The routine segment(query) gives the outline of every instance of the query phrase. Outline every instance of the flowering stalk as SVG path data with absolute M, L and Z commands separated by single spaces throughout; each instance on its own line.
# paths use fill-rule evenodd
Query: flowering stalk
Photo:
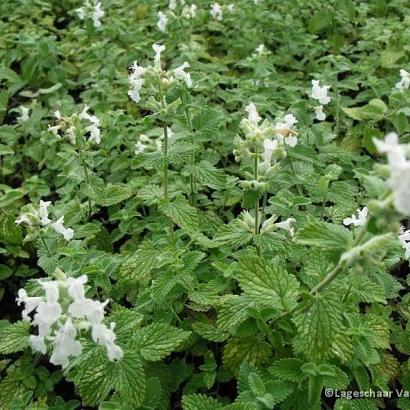
M 77 144 L 76 144 L 79 156 L 84 172 L 86 185 L 87 185 L 87 190 L 89 190 L 90 185 L 88 167 L 85 160 L 83 153 L 83 152 L 77 139 Z M 92 212 L 92 207 L 91 200 L 88 194 L 87 193 L 88 211 L 87 219 L 91 216 Z
M 287 156 L 289 158 L 289 162 L 292 173 L 296 181 L 297 181 L 297 176 L 294 167 L 292 159 L 290 155 L 289 156 L 289 151 L 286 143 L 285 145 L 284 145 Z M 299 183 L 296 183 L 296 187 L 299 195 L 303 197 L 303 193 Z
M 163 127 L 164 141 L 164 151 L 165 161 L 163 170 L 164 182 L 164 198 L 167 199 L 168 197 L 168 128 L 166 120 L 164 117 L 165 113 L 166 113 L 167 107 L 165 96 L 163 92 L 161 78 L 158 74 L 158 79 L 159 93 L 162 109 L 162 113 L 163 115 L 161 119 Z
M 194 143 L 193 138 L 194 131 L 193 130 L 192 122 L 185 94 L 183 94 L 181 98 L 184 108 L 185 115 L 187 120 L 188 126 L 190 133 L 191 143 L 193 144 Z M 190 180 L 191 202 L 191 203 L 194 207 L 196 203 L 196 182 L 194 176 L 191 171 L 191 173 L 189 178 Z M 195 152 L 192 152 L 190 156 L 190 162 L 191 170 L 195 162 Z
M 258 197 L 255 203 L 255 235 L 259 234 L 259 195 L 258 193 Z M 256 146 L 255 150 L 254 163 L 254 178 L 257 183 L 259 178 L 258 173 L 258 158 L 259 156 L 258 149 Z

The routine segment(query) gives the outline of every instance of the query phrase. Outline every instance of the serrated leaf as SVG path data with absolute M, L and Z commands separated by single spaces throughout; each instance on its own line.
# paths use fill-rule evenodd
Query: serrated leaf
M 194 134 L 196 138 L 208 138 L 213 136 L 217 131 L 219 127 L 222 117 L 221 113 L 215 109 L 211 108 L 205 108 L 198 113 L 193 119 L 192 123 L 194 130 Z
M 223 365 L 236 374 L 237 374 L 242 363 L 246 363 L 256 367 L 266 365 L 270 360 L 272 353 L 272 346 L 264 340 L 261 340 L 257 337 L 251 337 L 235 338 L 236 337 L 230 339 L 225 346 L 223 354 Z
M 29 333 L 30 323 L 27 321 L 19 321 L 4 328 L 0 333 L 0 354 L 8 354 L 24 350 L 28 347 L 30 334 Z
M 382 100 L 378 99 L 373 99 L 367 105 L 360 107 L 344 107 L 342 108 L 346 115 L 358 121 L 366 121 L 364 120 L 378 121 L 382 119 L 387 111 L 387 106 Z
M 189 203 L 186 199 L 178 198 L 171 202 L 164 202 L 160 205 L 159 210 L 171 219 L 172 222 L 179 226 L 186 231 L 190 233 L 194 233 L 197 231 L 198 227 L 199 220 L 197 210 L 192 206 Z
M 138 333 L 138 345 L 143 358 L 149 361 L 157 361 L 162 359 L 178 349 L 190 336 L 191 332 L 182 330 L 164 323 L 153 323 L 145 327 Z
M 217 168 L 208 162 L 206 161 L 202 161 L 199 163 L 194 165 L 191 169 L 192 174 L 199 183 L 214 189 L 223 189 L 225 185 L 225 178 L 223 170 Z
M 305 362 L 299 359 L 295 358 L 285 358 L 274 362 L 272 366 L 269 369 L 270 373 L 277 378 L 282 380 L 289 381 L 297 383 L 303 379 L 304 375 L 301 369 Z
M 346 228 L 329 223 L 316 221 L 317 220 L 311 220 L 297 232 L 295 239 L 297 243 L 325 249 L 336 250 L 342 251 L 346 249 L 351 237 L 351 235 Z
M 183 410 L 215 410 L 222 409 L 223 405 L 219 402 L 211 397 L 201 394 L 192 394 L 190 395 L 184 395 L 182 399 L 182 406 Z
M 293 321 L 297 327 L 298 333 L 293 342 L 293 347 L 295 352 L 304 354 L 308 359 L 313 361 L 328 358 L 331 354 L 331 349 L 337 335 L 342 327 L 341 319 L 342 307 L 339 297 L 335 293 L 327 292 L 310 297 L 300 304 L 294 316 Z
M 275 262 L 265 263 L 263 259 L 256 257 L 243 257 L 239 262 L 237 272 L 237 276 L 242 290 L 254 300 L 261 304 L 271 307 L 279 311 L 289 311 L 296 305 L 296 301 L 299 294 L 299 283 L 295 277 L 287 272 L 279 263 Z

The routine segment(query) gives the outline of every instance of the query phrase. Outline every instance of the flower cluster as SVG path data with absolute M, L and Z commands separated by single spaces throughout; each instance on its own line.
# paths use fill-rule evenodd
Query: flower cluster
M 399 136 L 394 132 L 387 134 L 383 141 L 373 137 L 373 141 L 377 149 L 380 153 L 387 154 L 388 165 L 390 173 L 387 183 L 393 191 L 395 208 L 401 213 L 406 216 L 410 215 L 410 192 L 409 188 L 410 184 L 410 162 L 407 158 L 408 146 L 399 143 Z
M 410 84 L 410 73 L 403 69 L 400 69 L 400 73 L 401 81 L 397 83 L 396 82 L 395 88 L 403 92 L 404 90 L 409 88 Z
M 167 31 L 167 27 L 170 19 L 175 19 L 184 18 L 188 20 L 192 19 L 196 16 L 197 8 L 196 4 L 187 5 L 184 0 L 180 0 L 179 3 L 182 8 L 179 15 L 176 14 L 176 10 L 178 6 L 177 0 L 171 0 L 169 3 L 168 9 L 166 12 L 160 11 L 157 14 L 158 18 L 157 22 L 157 26 L 160 31 L 164 33 Z
M 163 133 L 157 138 L 152 138 L 144 134 L 140 135 L 136 144 L 135 145 L 135 153 L 136 155 L 140 154 L 144 152 L 148 149 L 151 152 L 157 151 L 158 152 L 162 150 L 163 141 L 165 137 Z M 167 127 L 168 144 L 172 144 L 174 135 L 171 128 Z
M 220 4 L 216 2 L 212 4 L 211 5 L 210 13 L 213 18 L 219 21 L 222 21 L 223 17 L 223 10 Z
M 190 88 L 192 87 L 192 80 L 190 74 L 184 70 L 189 67 L 189 63 L 185 62 L 180 66 L 170 71 L 163 70 L 161 64 L 161 53 L 165 50 L 165 46 L 163 45 L 154 44 L 152 47 L 155 53 L 153 66 L 143 67 L 138 65 L 137 61 L 134 61 L 131 67 L 132 71 L 129 77 L 130 89 L 127 93 L 133 101 L 137 103 L 141 100 L 141 92 L 145 82 L 150 80 L 155 84 L 160 80 L 161 87 L 167 87 L 176 80 L 179 80 L 185 82 L 186 86 Z
M 64 368 L 69 365 L 69 358 L 80 356 L 82 349 L 82 345 L 76 338 L 81 331 L 91 329 L 91 336 L 94 342 L 106 348 L 108 357 L 110 361 L 121 360 L 124 351 L 115 343 L 116 336 L 114 331 L 115 324 L 111 323 L 109 327 L 102 323 L 104 316 L 104 309 L 109 301 L 101 302 L 90 299 L 85 296 L 85 285 L 88 279 L 85 274 L 77 278 L 68 277 L 61 271 L 57 269 L 56 274 L 57 280 L 38 280 L 38 281 L 46 295 L 41 297 L 30 297 L 24 289 L 19 289 L 17 301 L 18 305 L 25 304 L 22 314 L 23 319 L 31 322 L 30 314 L 34 312 L 32 324 L 38 328 L 38 334 L 30 336 L 29 342 L 32 350 L 45 354 L 48 349 L 47 345 L 51 345 L 52 351 L 50 362 L 56 365 L 60 365 Z
M 86 18 L 91 18 L 93 22 L 93 27 L 97 28 L 101 27 L 101 20 L 105 13 L 103 9 L 102 10 L 101 2 L 94 2 L 94 4 L 91 4 L 89 0 L 85 0 L 84 6 L 76 9 L 75 10 L 80 20 L 84 20 Z
M 398 238 L 402 246 L 405 250 L 405 258 L 408 259 L 410 258 L 410 230 L 407 230 L 402 226 L 401 225 Z
M 28 211 L 21 214 L 15 221 L 16 224 L 19 225 L 23 223 L 29 226 L 51 227 L 58 233 L 62 235 L 64 239 L 68 241 L 72 239 L 74 235 L 74 231 L 70 228 L 66 228 L 63 226 L 64 222 L 64 216 L 62 216 L 55 221 L 50 220 L 49 217 L 48 209 L 51 204 L 51 201 L 44 201 L 40 200 L 40 203 L 38 209 L 36 209 L 31 205 L 28 206 Z
M 320 105 L 315 107 L 315 111 L 316 119 L 320 121 L 324 121 L 326 119 L 326 115 L 323 111 L 323 106 L 328 104 L 331 100 L 330 96 L 328 96 L 328 91 L 331 86 L 325 85 L 321 87 L 318 80 L 312 80 L 312 89 L 311 98 L 317 100 Z
M 19 105 L 20 114 L 21 115 L 17 118 L 18 122 L 22 123 L 28 121 L 30 117 L 29 116 L 30 108 L 26 107 L 21 105 L 20 107 Z
M 357 209 L 356 214 L 354 214 L 350 217 L 343 219 L 343 224 L 347 226 L 352 225 L 356 227 L 362 226 L 366 224 L 368 213 L 368 209 L 369 208 L 365 207 L 362 209 Z
M 78 125 L 78 120 L 86 121 L 90 124 L 85 127 L 85 132 L 90 134 L 89 142 L 98 144 L 101 142 L 100 131 L 100 120 L 94 115 L 90 115 L 88 112 L 89 108 L 86 104 L 84 108 L 80 114 L 75 113 L 69 117 L 62 117 L 60 111 L 55 111 L 54 116 L 56 119 L 56 124 L 52 126 L 48 125 L 48 131 L 51 132 L 60 140 L 63 134 L 68 139 L 71 144 L 76 145 L 77 141 Z
M 242 157 L 248 157 L 256 152 L 261 155 L 260 172 L 265 173 L 276 167 L 271 167 L 273 159 L 277 160 L 286 156 L 286 146 L 294 147 L 297 143 L 297 134 L 293 127 L 297 123 L 297 119 L 291 114 L 287 114 L 273 125 L 266 118 L 263 122 L 254 104 L 250 103 L 245 109 L 248 114 L 248 118 L 241 120 L 241 127 L 246 135 L 246 140 L 236 138 L 234 154 L 236 161 L 240 161 Z

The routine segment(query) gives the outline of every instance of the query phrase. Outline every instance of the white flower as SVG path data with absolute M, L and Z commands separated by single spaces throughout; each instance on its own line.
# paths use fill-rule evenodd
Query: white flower
M 320 121 L 324 121 L 326 119 L 326 115 L 323 111 L 323 106 L 321 105 L 316 107 L 315 108 L 315 118 Z
M 33 350 L 33 351 L 42 353 L 43 354 L 47 353 L 46 352 L 45 336 L 34 335 L 30 335 L 29 340 L 29 344 Z
M 22 312 L 22 318 L 27 320 L 28 319 L 29 319 L 28 315 L 39 306 L 39 304 L 43 301 L 43 297 L 28 297 L 27 292 L 23 289 L 19 289 L 18 293 L 18 297 L 16 298 L 17 304 L 19 307 L 23 302 L 25 305 L 25 307 Z
M 400 69 L 400 73 L 401 81 L 396 84 L 395 87 L 396 88 L 401 91 L 405 91 L 404 90 L 409 88 L 410 84 L 410 73 L 403 69 Z
M 397 210 L 404 215 L 410 215 L 410 161 L 407 160 L 406 155 L 406 146 L 399 144 L 398 134 L 390 133 L 386 136 L 384 141 L 374 138 L 373 141 L 376 147 L 380 153 L 386 153 L 390 170 L 390 176 L 387 182 L 389 186 L 393 190 L 394 196 L 394 203 Z
M 68 309 L 68 313 L 77 318 L 87 318 L 88 321 L 93 324 L 95 323 L 99 323 L 103 320 L 104 316 L 104 310 L 105 306 L 109 303 L 109 300 L 102 302 L 91 300 L 93 299 L 83 298 L 85 299 L 75 301 L 69 305 Z
M 220 21 L 223 19 L 223 12 L 222 7 L 216 2 L 212 4 L 211 7 L 210 13 L 213 18 Z
M 48 208 L 51 204 L 51 201 L 44 201 L 40 200 L 38 215 L 39 216 L 41 225 L 45 226 L 49 224 L 51 221 L 48 217 Z
M 69 316 L 63 326 L 62 324 L 55 334 L 56 335 L 51 337 L 48 339 L 52 340 L 53 348 L 53 352 L 50 358 L 50 362 L 56 365 L 61 365 L 64 370 L 69 364 L 69 357 L 76 357 L 80 355 L 82 350 L 82 346 L 80 342 L 76 340 L 77 332 L 76 328 L 73 324 Z
M 50 362 L 56 365 L 60 365 L 64 368 L 68 366 L 70 357 L 75 357 L 81 355 L 82 347 L 80 341 L 76 340 L 78 332 L 91 329 L 91 335 L 94 341 L 107 349 L 108 359 L 112 361 L 121 359 L 123 355 L 122 349 L 114 343 L 116 338 L 114 331 L 115 324 L 111 323 L 110 328 L 102 324 L 104 317 L 104 309 L 108 301 L 101 302 L 86 298 L 84 286 L 89 278 L 85 275 L 76 278 L 72 277 L 67 278 L 62 271 L 56 270 L 57 280 L 39 281 L 45 293 L 45 297 L 28 297 L 24 289 L 19 289 L 17 301 L 18 304 L 25 303 L 25 308 L 23 312 L 23 317 L 27 318 L 29 313 L 35 310 L 33 325 L 38 326 L 38 335 L 30 335 L 29 342 L 33 350 L 45 354 L 47 350 L 46 340 L 51 340 L 52 350 Z M 64 290 L 60 297 L 60 289 Z
M 61 234 L 62 236 L 63 234 L 64 239 L 68 241 L 72 239 L 74 235 L 74 231 L 70 228 L 66 228 L 63 226 L 64 220 L 64 216 L 62 216 L 55 222 L 51 224 L 51 226 L 56 232 Z
M 50 329 L 54 323 L 56 323 L 60 317 L 62 313 L 62 307 L 58 302 L 42 301 L 38 306 L 36 310 L 36 314 L 34 316 L 33 324 L 38 326 L 39 332 L 39 336 L 44 336 L 48 334 Z
M 277 137 L 280 142 L 285 136 L 284 142 L 289 146 L 294 147 L 297 143 L 297 133 L 291 128 L 299 121 L 291 114 L 287 114 L 281 121 L 277 122 L 274 128 Z
M 85 298 L 85 291 L 84 284 L 87 283 L 88 279 L 87 275 L 80 275 L 82 276 L 76 278 L 72 277 L 68 277 L 66 281 L 67 286 L 69 295 L 73 298 L 75 302 L 80 302 L 84 300 Z
M 20 123 L 25 122 L 30 118 L 29 116 L 30 108 L 23 106 L 21 106 L 19 107 L 21 115 L 20 116 L 18 119 L 18 120 Z
M 140 141 L 138 141 L 135 145 L 135 154 L 137 155 L 144 152 L 147 147 L 148 146 L 144 144 Z
M 250 123 L 256 127 L 257 127 L 259 122 L 261 119 L 254 104 L 251 101 L 245 108 L 245 110 L 248 114 L 248 119 Z
M 320 87 L 319 82 L 318 80 L 312 80 L 312 93 L 311 97 L 314 99 L 318 100 L 321 105 L 327 105 L 331 100 L 331 98 L 327 95 L 329 88 L 331 87 L 326 85 L 322 87 Z
M 343 219 L 343 224 L 347 226 L 352 224 L 356 227 L 365 225 L 367 219 L 368 213 L 368 209 L 369 208 L 365 207 L 361 210 L 357 208 L 356 214 L 357 212 L 357 217 L 355 213 L 350 217 Z
M 191 6 L 185 6 L 182 11 L 182 14 L 181 12 L 182 17 L 190 19 L 190 18 L 194 18 L 196 15 L 197 8 L 196 4 L 192 4 Z
M 154 44 L 152 47 L 155 53 L 154 61 L 154 65 L 156 69 L 161 70 L 161 55 L 164 50 L 165 50 L 165 46 L 163 45 Z
M 259 55 L 263 55 L 261 54 L 266 53 L 266 49 L 264 44 L 260 44 L 255 50 Z
M 387 154 L 387 158 L 390 166 L 400 169 L 405 165 L 407 161 L 406 156 L 405 146 L 399 143 L 399 139 L 397 133 L 391 132 L 385 136 L 384 140 L 373 138 L 373 141 L 378 151 L 381 153 Z
M 61 126 L 59 125 L 52 126 L 48 125 L 48 132 L 52 132 L 55 136 L 56 138 L 60 139 L 59 131 L 61 128 Z
M 181 80 L 185 82 L 187 86 L 187 87 L 191 88 L 192 86 L 192 80 L 190 75 L 191 74 L 184 71 L 186 68 L 190 67 L 189 63 L 185 61 L 182 65 L 173 70 L 174 76 L 177 80 Z
M 81 8 L 76 8 L 75 11 L 80 19 L 80 20 L 84 20 L 85 16 L 85 12 L 84 7 L 79 7 Z
M 402 226 L 400 229 L 399 235 L 398 237 L 400 242 L 402 246 L 405 250 L 405 258 L 408 259 L 410 258 L 410 230 L 404 230 L 406 229 Z
M 232 4 L 229 4 L 227 8 L 230 13 L 234 12 L 235 7 L 234 3 L 230 3 Z
M 66 134 L 71 144 L 75 145 L 76 143 L 76 129 L 74 125 L 73 125 L 68 128 L 67 127 Z
M 143 67 L 138 65 L 137 61 L 134 61 L 132 68 L 132 72 L 129 76 L 129 81 L 132 88 L 129 90 L 128 94 L 132 100 L 137 103 L 141 100 L 140 92 L 144 83 L 144 79 L 142 77 L 146 71 L 147 70 Z
M 19 224 L 24 223 L 31 226 L 32 225 L 32 221 L 31 220 L 27 214 L 21 214 L 15 221 L 16 225 L 21 225 Z
M 270 165 L 273 153 L 278 147 L 278 142 L 277 140 L 273 140 L 265 139 L 263 143 L 264 147 L 264 151 L 263 155 L 264 161 L 265 163 Z
M 93 325 L 92 330 L 92 337 L 94 341 L 107 349 L 107 353 L 108 357 L 111 361 L 120 360 L 123 356 L 123 351 L 119 346 L 114 343 L 116 338 L 115 332 L 113 332 L 115 325 L 114 323 L 111 323 L 109 328 L 105 325 L 100 323 Z
M 295 219 L 293 218 L 289 218 L 285 220 L 286 221 L 275 223 L 275 227 L 288 231 L 291 237 L 295 236 L 294 235 L 294 229 L 292 226 L 292 225 L 295 221 Z
M 177 6 L 177 0 L 170 0 L 169 2 L 169 6 L 168 6 L 170 10 L 175 10 Z
M 92 14 L 92 18 L 94 27 L 97 28 L 101 26 L 101 24 L 100 19 L 104 16 L 105 12 L 102 10 L 100 2 L 97 2 L 94 7 L 94 10 Z
M 158 13 L 158 17 L 157 26 L 160 31 L 165 33 L 168 22 L 168 18 L 163 12 L 159 11 Z

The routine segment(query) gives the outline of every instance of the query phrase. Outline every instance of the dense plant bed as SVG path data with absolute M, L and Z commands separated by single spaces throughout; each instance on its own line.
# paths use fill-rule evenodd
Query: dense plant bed
M 410 5 L 403 0 L 361 2 L 357 0 L 239 0 L 234 2 L 123 0 L 81 1 L 7 0 L 0 3 L 0 409 L 84 409 L 285 410 L 410 408 L 410 335 L 409 320 L 410 196 L 409 100 Z

